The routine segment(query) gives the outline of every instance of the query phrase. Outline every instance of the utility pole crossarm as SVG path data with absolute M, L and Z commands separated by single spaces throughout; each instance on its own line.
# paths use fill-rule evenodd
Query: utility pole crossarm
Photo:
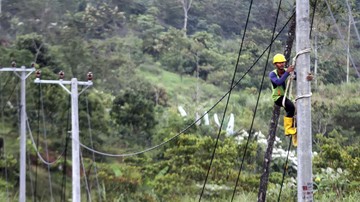
M 35 71 L 35 68 L 25 68 L 23 65 L 22 68 L 10 67 L 6 67 L 0 68 L 0 71 L 7 71 L 12 72 L 10 71 L 17 72 L 23 72 L 23 71 L 27 72 L 31 72 Z M 23 68 L 25 69 L 22 69 Z
M 65 74 L 61 71 L 59 74 L 60 78 L 59 80 L 41 80 L 40 78 L 41 72 L 37 70 L 36 75 L 37 77 L 34 82 L 39 84 L 43 83 L 44 84 L 57 84 L 61 86 L 65 91 L 71 95 L 71 99 L 72 127 L 71 131 L 72 135 L 72 201 L 77 202 L 81 202 L 80 174 L 80 157 L 79 132 L 78 109 L 78 97 L 84 90 L 93 85 L 92 78 L 94 77 L 90 71 L 87 76 L 88 81 L 79 81 L 78 82 L 76 78 L 72 78 L 71 81 L 67 81 L 63 80 Z M 81 85 L 86 86 L 79 94 L 78 90 L 78 86 Z M 71 90 L 65 87 L 65 85 L 71 85 Z
M 16 62 L 12 62 L 12 67 L 8 67 L 0 68 L 0 72 L 13 72 L 19 77 L 21 81 L 20 88 L 20 144 L 20 168 L 19 179 L 20 177 L 19 184 L 20 182 L 19 189 L 19 202 L 25 202 L 26 200 L 26 118 L 27 120 L 26 113 L 26 79 L 31 73 L 35 71 L 35 69 L 32 64 L 32 68 L 26 68 L 25 66 L 21 66 L 21 68 L 16 67 Z M 20 74 L 17 73 L 20 72 Z M 28 74 L 25 73 L 28 72 Z
M 29 72 L 24 78 L 26 79 L 31 73 L 35 71 L 35 68 L 27 68 L 24 66 L 20 67 L 22 68 L 12 67 L 8 67 L 0 68 L 0 72 L 2 71 L 13 72 L 19 77 L 20 77 L 21 79 L 22 75 L 20 75 L 16 72 Z
M 71 94 L 71 91 L 64 86 L 64 84 L 67 85 L 71 85 L 72 83 L 72 81 L 65 81 L 61 79 L 59 80 L 41 80 L 38 78 L 37 77 L 34 81 L 34 83 L 43 84 L 57 84 L 61 86 L 64 90 L 70 94 Z M 90 80 L 86 81 L 77 81 L 77 85 L 87 86 L 79 93 L 80 94 L 84 91 L 89 87 L 93 85 L 93 82 Z
M 59 80 L 42 80 L 38 78 L 36 78 L 34 82 L 35 83 L 52 84 L 60 84 L 58 85 L 64 84 L 71 85 L 72 82 L 70 81 L 65 81 L 61 79 Z M 79 85 L 90 86 L 94 83 L 90 80 L 88 81 L 78 81 L 77 84 Z

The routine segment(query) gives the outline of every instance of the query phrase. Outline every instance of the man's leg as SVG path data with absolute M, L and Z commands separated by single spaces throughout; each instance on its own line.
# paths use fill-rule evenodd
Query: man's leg
M 286 115 L 284 118 L 284 125 L 285 135 L 295 135 L 296 133 L 296 129 L 293 124 L 294 119 L 293 118 L 295 114 L 295 107 L 293 103 L 287 98 L 285 98 L 285 107 Z M 275 104 L 279 105 L 277 106 L 282 106 L 283 96 L 282 96 L 277 100 L 276 99 Z
M 288 99 L 286 97 L 285 104 L 285 109 L 287 113 L 287 117 L 284 117 L 284 126 L 285 124 L 285 119 L 289 119 L 286 121 L 288 121 L 287 130 L 285 130 L 285 134 L 292 135 L 292 142 L 294 146 L 297 146 L 297 131 L 294 120 L 295 111 L 295 107 L 293 103 Z

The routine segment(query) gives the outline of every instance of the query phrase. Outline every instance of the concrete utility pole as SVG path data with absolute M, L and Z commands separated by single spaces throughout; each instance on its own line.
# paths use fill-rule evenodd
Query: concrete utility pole
M 11 71 L 15 73 L 21 80 L 21 91 L 20 110 L 21 114 L 20 121 L 21 119 L 20 126 L 20 180 L 19 201 L 21 202 L 25 202 L 26 200 L 26 118 L 27 120 L 26 113 L 26 79 L 35 69 L 32 64 L 32 68 L 25 68 L 27 67 L 23 66 L 20 68 L 16 68 L 16 64 L 17 63 L 13 62 L 11 67 L 0 68 L 0 71 Z M 22 72 L 20 74 L 16 73 L 18 72 Z M 27 75 L 26 72 L 30 72 Z
M 90 71 L 88 74 L 88 81 L 84 82 L 79 82 L 76 78 L 72 78 L 71 81 L 63 81 L 64 75 L 62 71 L 59 73 L 60 79 L 58 80 L 40 80 L 40 71 L 37 71 L 36 74 L 37 77 L 34 82 L 37 83 L 54 84 L 58 84 L 67 92 L 71 95 L 71 101 L 72 123 L 72 202 L 81 202 L 80 175 L 80 154 L 79 133 L 78 110 L 78 96 L 83 92 L 89 87 L 93 85 L 92 80 L 92 74 Z M 78 85 L 86 86 L 79 94 L 78 90 Z M 71 84 L 71 91 L 67 90 L 69 89 L 64 86 L 64 84 Z
M 297 197 L 299 202 L 308 202 L 313 201 L 313 192 L 312 169 L 312 147 L 311 114 L 311 86 L 309 81 L 307 81 L 307 76 L 310 71 L 310 52 L 306 52 L 299 55 L 296 62 L 297 78 L 297 120 L 298 147 L 297 148 L 298 161 L 297 182 Z M 309 11 L 309 0 L 296 0 L 296 53 L 300 53 L 300 52 L 310 48 L 310 40 L 309 36 L 310 34 Z

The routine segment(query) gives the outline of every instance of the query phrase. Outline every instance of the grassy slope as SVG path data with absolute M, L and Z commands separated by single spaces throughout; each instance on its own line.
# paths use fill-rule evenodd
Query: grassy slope
M 170 103 L 172 104 L 191 103 L 195 101 L 196 90 L 198 85 L 199 91 L 199 100 L 202 101 L 209 99 L 217 99 L 221 97 L 224 93 L 220 89 L 213 85 L 205 83 L 202 79 L 198 79 L 194 77 L 187 75 L 181 76 L 175 73 L 170 72 L 154 67 L 143 67 L 138 73 L 147 80 L 156 85 L 163 88 L 167 91 Z
M 186 112 L 198 111 L 200 113 L 207 111 L 221 99 L 228 91 L 228 89 L 221 89 L 221 88 L 205 82 L 201 79 L 198 79 L 193 76 L 185 75 L 181 76 L 177 74 L 152 66 L 143 66 L 137 71 L 138 75 L 155 85 L 166 89 L 169 99 L 169 103 L 172 107 L 183 106 Z M 229 114 L 233 113 L 235 117 L 235 130 L 248 129 L 251 123 L 250 117 L 254 116 L 252 110 L 255 106 L 258 93 L 256 89 L 244 89 L 240 91 L 233 91 L 229 103 L 225 120 L 224 127 L 226 127 L 229 118 Z M 260 101 L 260 106 L 256 116 L 257 117 L 254 128 L 257 130 L 266 130 L 268 121 L 271 117 L 268 117 L 268 107 L 272 108 L 272 101 L 267 91 L 263 91 L 261 98 L 265 101 Z M 217 113 L 219 118 L 220 119 L 224 110 L 227 99 L 227 95 L 209 114 L 210 117 Z M 195 97 L 197 86 L 199 90 L 199 95 L 197 105 Z

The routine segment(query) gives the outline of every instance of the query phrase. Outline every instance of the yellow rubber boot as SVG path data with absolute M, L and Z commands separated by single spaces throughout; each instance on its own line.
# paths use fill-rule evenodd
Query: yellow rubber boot
M 298 143 L 297 138 L 297 134 L 293 134 L 295 135 L 292 135 L 292 142 L 293 146 L 297 147 Z
M 292 135 L 292 142 L 294 146 L 297 146 L 297 131 L 295 127 L 293 125 L 293 118 L 291 117 L 284 117 L 284 125 L 285 135 Z
M 296 129 L 297 128 L 293 127 L 293 118 L 291 117 L 284 117 L 284 125 L 285 135 L 295 135 L 296 133 Z

